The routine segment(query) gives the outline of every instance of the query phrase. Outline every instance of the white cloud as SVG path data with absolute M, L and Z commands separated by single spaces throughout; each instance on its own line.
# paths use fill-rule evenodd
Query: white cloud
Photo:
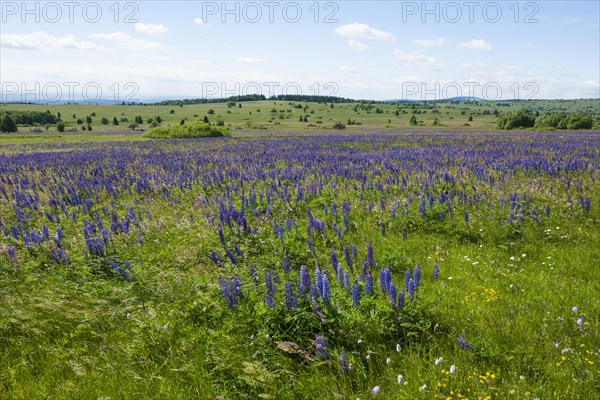
M 238 60 L 239 62 L 251 64 L 261 63 L 265 62 L 265 60 L 261 58 L 249 57 L 239 57 Z
M 208 26 L 201 18 L 197 17 L 198 18 L 194 18 L 193 21 L 196 24 L 200 26 Z
M 139 53 L 136 52 L 131 55 L 130 58 L 135 59 L 151 61 L 165 61 L 170 60 L 170 57 L 154 55 L 147 55 Z
M 430 69 L 441 69 L 441 63 L 436 59 L 432 57 L 426 55 L 420 50 L 407 51 L 407 52 L 398 49 L 394 49 L 391 54 L 398 60 L 410 63 L 416 63 L 421 64 Z
M 365 44 L 359 41 L 353 39 L 349 39 L 347 44 L 349 48 L 355 51 L 364 51 L 369 49 L 369 47 Z
M 146 34 L 154 36 L 161 36 L 170 33 L 168 28 L 162 24 L 144 24 L 138 21 L 135 25 L 135 31 L 137 32 Z
M 440 37 L 436 39 L 425 39 L 415 40 L 414 43 L 416 46 L 423 47 L 427 47 L 440 46 L 447 45 L 450 43 L 447 39 L 443 37 Z
M 359 71 L 353 67 L 347 66 L 339 66 L 337 69 L 339 72 L 355 74 L 359 74 Z
M 377 40 L 393 42 L 396 40 L 396 36 L 390 33 L 373 28 L 368 25 L 364 24 L 354 23 L 350 23 L 352 24 L 343 25 L 335 29 L 335 33 L 341 36 L 345 37 L 366 39 L 373 40 Z
M 487 64 L 479 62 L 477 63 L 473 63 L 468 62 L 464 63 L 458 64 L 460 68 L 466 69 L 483 68 L 487 68 L 488 66 Z
M 473 39 L 467 42 L 461 43 L 457 46 L 460 48 L 476 51 L 490 51 L 492 50 L 492 46 L 484 40 L 482 39 Z
M 54 36 L 44 31 L 35 31 L 31 33 L 21 34 L 0 34 L 0 46 L 16 49 L 35 50 L 75 49 L 78 50 L 107 50 L 107 48 L 88 41 L 78 41 L 74 35 L 70 34 L 62 36 Z
M 126 34 L 122 32 L 114 32 L 112 33 L 102 33 L 94 34 L 90 35 L 91 38 L 110 41 L 117 43 L 126 48 L 133 51 L 140 50 L 160 50 L 165 48 L 161 43 L 154 41 L 150 41 L 139 39 L 133 38 Z

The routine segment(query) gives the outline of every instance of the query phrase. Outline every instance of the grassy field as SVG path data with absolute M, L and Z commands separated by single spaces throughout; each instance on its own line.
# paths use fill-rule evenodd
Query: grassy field
M 51 134 L 3 136 L 0 151 L 0 343 L 0 399 L 137 399 L 141 398 L 264 399 L 593 399 L 600 391 L 600 207 L 600 131 L 547 133 L 533 132 L 500 133 L 474 127 L 492 125 L 491 116 L 475 116 L 473 129 L 368 130 L 384 125 L 407 126 L 410 115 L 395 116 L 387 105 L 383 114 L 356 114 L 365 124 L 336 132 L 315 131 L 296 121 L 300 111 L 292 108 L 291 118 L 267 122 L 273 103 L 263 102 L 230 109 L 223 105 L 175 108 L 174 116 L 157 106 L 51 107 L 62 114 L 128 115 L 164 116 L 166 123 L 212 108 L 234 126 L 232 137 L 176 141 L 141 140 L 140 134 Z M 311 122 L 322 116 L 323 126 L 350 114 L 351 104 L 320 107 L 308 118 Z M 269 126 L 270 130 L 236 129 L 252 111 L 252 124 Z M 453 110 L 457 126 L 468 117 Z
M 177 124 L 182 120 L 189 121 L 202 121 L 205 116 L 214 124 L 220 119 L 233 129 L 282 130 L 299 130 L 332 129 L 333 122 L 340 121 L 346 124 L 350 118 L 363 125 L 352 125 L 347 128 L 355 130 L 379 128 L 398 128 L 409 127 L 409 121 L 412 116 L 410 106 L 399 106 L 383 104 L 373 105 L 371 110 L 354 109 L 359 103 L 347 103 L 335 104 L 333 109 L 329 104 L 307 103 L 293 103 L 309 108 L 295 108 L 288 102 L 259 101 L 238 103 L 243 106 L 229 107 L 224 103 L 177 106 L 104 105 L 100 106 L 86 105 L 10 105 L 10 109 L 43 111 L 50 110 L 52 114 L 60 113 L 67 129 L 76 127 L 81 130 L 76 121 L 96 112 L 92 122 L 93 131 L 110 131 L 127 130 L 129 123 L 134 121 L 135 115 L 140 115 L 145 123 L 139 127 L 146 130 L 149 126 L 148 119 L 160 116 L 164 125 Z M 452 110 L 440 111 L 440 114 L 430 114 L 430 113 L 417 115 L 424 125 L 431 126 L 436 116 L 440 124 L 457 127 L 466 124 L 470 114 L 461 115 L 461 110 Z M 474 119 L 472 126 L 486 126 L 493 127 L 495 123 L 495 116 L 482 116 Z M 127 122 L 120 122 L 118 126 L 111 125 L 114 117 L 120 120 L 127 117 Z M 407 114 L 394 115 L 398 108 L 405 110 Z M 111 122 L 107 125 L 101 125 L 100 122 L 103 117 Z M 307 122 L 299 122 L 300 117 L 307 116 Z M 382 109 L 383 113 L 376 113 L 376 108 Z M 214 114 L 209 114 L 210 109 L 214 110 Z M 56 131 L 53 126 L 49 131 Z M 472 111 L 476 118 L 476 111 Z M 28 127 L 21 130 L 28 131 Z
M 351 132 L 363 132 L 367 130 L 383 129 L 387 130 L 415 128 L 409 124 L 414 111 L 420 128 L 462 128 L 468 127 L 479 130 L 495 129 L 496 118 L 493 111 L 503 112 L 526 108 L 543 113 L 550 112 L 590 113 L 600 117 L 600 101 L 596 99 L 589 100 L 497 102 L 486 101 L 472 102 L 407 103 L 387 104 L 336 103 L 332 109 L 330 104 L 311 102 L 264 101 L 239 103 L 233 107 L 228 107 L 226 103 L 221 103 L 178 106 L 134 105 L 58 105 L 2 104 L 3 109 L 35 111 L 49 111 L 54 114 L 60 113 L 67 130 L 76 129 L 81 132 L 83 124 L 77 124 L 78 119 L 85 121 L 85 117 L 92 116 L 92 132 L 104 132 L 127 131 L 130 123 L 134 121 L 136 116 L 141 116 L 144 122 L 137 129 L 144 130 L 149 128 L 148 120 L 160 116 L 164 125 L 178 124 L 183 120 L 187 122 L 202 121 L 206 116 L 213 125 L 220 120 L 233 130 L 303 131 L 332 130 L 334 122 L 339 121 L 347 125 L 346 129 Z M 30 133 L 36 127 L 19 127 L 20 134 Z M 44 127 L 37 127 L 45 133 L 57 133 L 56 127 L 51 126 L 47 132 Z M 106 125 L 101 124 L 102 118 L 106 118 L 110 123 Z M 112 125 L 113 118 L 120 120 L 119 125 Z M 348 120 L 354 121 L 357 125 L 348 125 Z M 85 138 L 98 139 L 97 135 Z M 437 118 L 437 125 L 433 124 Z

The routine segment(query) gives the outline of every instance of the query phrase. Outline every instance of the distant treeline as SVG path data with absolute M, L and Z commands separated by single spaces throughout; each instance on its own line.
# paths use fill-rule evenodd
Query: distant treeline
M 36 125 L 54 124 L 58 123 L 61 119 L 55 115 L 51 114 L 49 110 L 45 112 L 33 111 L 2 110 L 0 113 L 0 120 L 6 114 L 13 120 L 15 124 L 22 125 L 31 125 L 38 124 Z
M 175 100 L 168 100 L 150 104 L 151 105 L 168 105 L 172 106 L 202 104 L 222 103 L 235 102 L 259 101 L 268 99 L 264 95 L 252 94 L 247 95 L 239 96 L 233 96 L 226 98 L 216 98 L 212 99 L 202 98 L 191 99 Z
M 269 100 L 282 101 L 305 102 L 330 103 L 353 103 L 358 101 L 354 99 L 333 96 L 311 95 L 291 95 L 279 95 L 270 97 Z
M 267 98 L 263 95 L 255 94 L 248 94 L 250 95 L 237 96 L 233 96 L 225 98 L 217 98 L 211 99 L 203 98 L 176 100 L 168 100 L 150 104 L 153 105 L 161 105 L 178 106 L 183 105 L 206 104 L 219 103 L 240 102 L 261 101 L 265 100 L 280 101 L 308 102 L 327 103 L 348 103 L 357 102 L 357 100 L 333 96 L 307 95 L 278 95 Z M 365 100 L 359 102 L 368 103 L 376 103 L 376 101 L 369 101 Z
M 593 125 L 593 118 L 589 115 L 559 113 L 555 113 L 543 115 L 539 115 L 539 113 L 534 114 L 524 109 L 511 112 L 502 113 L 498 116 L 496 125 L 498 129 L 509 130 L 514 129 L 533 128 L 543 128 L 566 129 L 574 130 L 583 129 L 592 129 Z

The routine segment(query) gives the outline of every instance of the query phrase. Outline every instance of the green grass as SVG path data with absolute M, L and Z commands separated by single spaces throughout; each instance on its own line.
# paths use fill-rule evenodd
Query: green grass
M 536 202 L 552 205 L 552 214 L 539 225 L 528 219 L 521 227 L 499 225 L 501 217 L 483 207 L 472 213 L 467 226 L 462 219 L 423 222 L 419 216 L 387 222 L 385 237 L 378 228 L 382 213 L 353 208 L 352 227 L 344 242 L 362 244 L 372 241 L 377 262 L 390 267 L 396 277 L 419 262 L 424 270 L 417 301 L 409 306 L 400 321 L 384 302 L 367 298 L 357 310 L 347 300 L 324 312 L 331 359 L 322 362 L 314 359 L 314 334 L 324 328 L 309 307 L 294 314 L 269 310 L 263 305 L 264 283 L 254 287 L 243 269 L 245 299 L 231 312 L 221 297 L 215 277 L 237 271 L 232 264 L 218 270 L 205 256 L 209 249 L 219 248 L 219 240 L 198 206 L 193 206 L 194 222 L 189 220 L 190 204 L 204 193 L 199 185 L 166 199 L 157 192 L 152 200 L 131 194 L 120 199 L 115 210 L 123 215 L 131 204 L 153 215 L 143 221 L 144 241 L 137 243 L 135 235 L 123 235 L 114 241 L 115 253 L 135 266 L 136 282 L 127 282 L 96 267 L 92 260 L 73 251 L 71 266 L 56 266 L 45 251 L 23 250 L 17 263 L 8 261 L 9 238 L 0 239 L 0 399 L 176 399 L 180 398 L 273 399 L 418 399 L 445 398 L 494 399 L 594 399 L 600 391 L 600 250 L 600 194 L 597 171 L 572 177 L 589 186 L 593 204 L 590 214 L 564 206 L 564 178 L 543 177 L 544 188 L 553 185 L 556 192 L 543 194 Z M 240 238 L 228 233 L 228 244 L 236 241 L 245 251 L 242 265 L 251 261 L 261 268 L 281 265 L 280 242 L 272 236 L 270 222 L 263 221 L 259 235 Z M 288 209 L 288 215 L 298 218 L 298 228 L 286 236 L 286 249 L 296 256 L 292 263 L 314 266 L 314 260 L 306 248 L 304 206 Z M 97 133 L 82 135 L 61 134 L 49 136 L 56 142 L 91 141 L 122 140 L 121 145 L 138 144 L 139 135 L 107 135 Z M 7 153 L 39 151 L 35 136 L 21 134 L 1 138 L 16 145 L 0 150 Z M 84 248 L 80 224 L 63 218 L 68 248 Z M 329 265 L 329 251 L 341 244 L 332 237 L 315 240 L 320 265 Z M 523 191 L 533 183 L 525 176 L 516 174 L 498 196 Z M 341 375 L 336 356 L 343 346 L 353 367 L 349 376 Z M 336 198 L 329 192 L 309 205 L 317 212 Z M 463 330 L 475 350 L 466 352 L 455 344 Z M 440 265 L 440 281 L 430 279 L 435 259 Z M 10 204 L 0 197 L 1 215 L 11 213 Z M 376 397 L 368 391 L 376 385 L 383 389 Z M 582 327 L 575 323 L 578 312 L 585 316 Z M 413 145 L 399 137 L 397 145 Z M 334 297 L 341 290 L 332 282 Z M 358 251 L 362 258 L 366 250 L 361 244 Z M 406 384 L 396 383 L 401 373 Z M 247 140 L 234 134 L 233 141 Z M 432 141 L 447 140 L 433 135 Z M 365 195 L 378 198 L 374 191 Z M 108 197 L 101 199 L 108 208 Z M 473 137 L 483 141 L 487 135 Z

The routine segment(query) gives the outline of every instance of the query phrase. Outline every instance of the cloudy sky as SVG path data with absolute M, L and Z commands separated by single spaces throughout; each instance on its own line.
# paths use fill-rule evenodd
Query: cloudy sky
M 60 101 L 90 99 L 140 100 L 162 98 L 216 97 L 259 92 L 266 95 L 288 93 L 317 94 L 369 99 L 431 99 L 470 95 L 490 99 L 539 98 L 600 98 L 600 10 L 598 1 L 468 2 L 349 1 L 331 2 L 211 2 L 203 1 L 71 2 L 23 2 L 1 1 L 0 74 L 2 101 Z

